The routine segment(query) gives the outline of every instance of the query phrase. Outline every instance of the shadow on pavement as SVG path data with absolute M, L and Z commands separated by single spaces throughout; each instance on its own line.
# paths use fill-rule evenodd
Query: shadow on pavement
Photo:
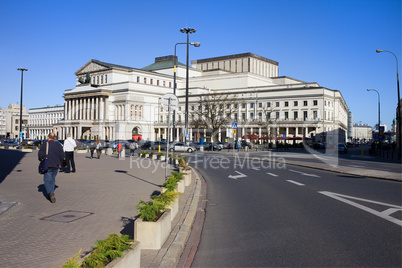
M 0 185 L 5 179 L 21 161 L 21 160 L 25 155 L 27 153 L 16 150 L 9 150 L 4 149 L 0 150 Z
M 160 187 L 163 185 L 159 185 L 145 180 L 130 174 L 127 173 L 129 172 L 122 170 L 115 170 L 116 173 L 122 173 L 134 178 L 139 180 L 150 184 L 158 187 Z

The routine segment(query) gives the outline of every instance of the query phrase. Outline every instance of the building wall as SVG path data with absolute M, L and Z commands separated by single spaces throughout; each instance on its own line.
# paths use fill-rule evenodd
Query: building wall
M 37 108 L 33 108 L 29 110 L 29 122 L 28 126 L 29 132 L 29 139 L 46 139 L 49 133 L 53 132 L 57 135 L 59 130 L 53 126 L 58 125 L 59 121 L 64 119 L 64 106 L 57 105 L 59 106 Z

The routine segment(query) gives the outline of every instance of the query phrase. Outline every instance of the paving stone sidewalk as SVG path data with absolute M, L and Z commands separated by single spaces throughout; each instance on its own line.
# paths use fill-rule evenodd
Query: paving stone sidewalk
M 0 180 L 0 202 L 18 202 L 0 215 L 0 259 L 1 267 L 59 267 L 82 248 L 82 255 L 90 250 L 96 241 L 106 238 L 111 233 L 133 235 L 134 221 L 137 214 L 136 206 L 140 200 L 149 200 L 154 191 L 159 191 L 161 186 L 165 179 L 165 171 L 158 160 L 134 158 L 132 162 L 128 156 L 124 160 L 120 160 L 115 156 L 102 155 L 100 159 L 89 159 L 90 154 L 75 154 L 77 173 L 67 173 L 59 172 L 56 178 L 56 203 L 52 204 L 43 195 L 43 176 L 37 172 L 37 151 L 30 153 L 1 149 L 0 154 L 1 163 Z M 147 257 L 141 266 L 148 266 L 162 260 L 162 256 L 156 252 L 148 252 Z M 191 201 L 191 193 L 183 196 L 182 202 L 187 203 Z M 176 227 L 180 222 L 180 215 L 176 221 Z M 64 213 L 52 219 L 48 217 Z

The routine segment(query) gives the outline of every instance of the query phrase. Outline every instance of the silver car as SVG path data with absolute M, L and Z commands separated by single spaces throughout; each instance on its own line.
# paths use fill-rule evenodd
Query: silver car
M 182 152 L 187 152 L 191 153 L 197 150 L 196 149 L 195 147 L 194 147 L 181 142 L 177 142 L 179 143 L 175 143 L 173 147 L 169 149 L 169 151 Z

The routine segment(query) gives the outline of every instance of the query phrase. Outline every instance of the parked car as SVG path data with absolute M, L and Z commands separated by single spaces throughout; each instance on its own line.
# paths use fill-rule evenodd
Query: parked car
M 217 142 L 213 144 L 213 146 L 214 150 L 218 150 L 219 151 L 223 149 L 223 147 L 224 143 L 222 142 Z
M 337 153 L 342 153 L 346 154 L 348 151 L 348 149 L 346 145 L 344 144 L 337 144 L 339 145 L 335 146 L 335 151 L 339 152 Z
M 196 149 L 195 147 L 194 147 L 181 142 L 177 142 L 179 143 L 175 143 L 173 147 L 169 149 L 169 151 L 182 152 L 187 152 L 191 153 L 197 150 Z
M 30 139 L 23 139 L 23 141 L 21 143 L 22 147 L 23 146 L 31 145 L 32 146 L 34 142 L 34 140 Z
M 190 142 L 190 144 L 189 145 L 195 148 L 197 149 L 195 150 L 200 150 L 200 142 Z
M 167 144 L 166 142 L 162 141 L 156 141 L 152 143 L 150 147 L 150 149 L 155 150 L 159 150 L 159 145 L 161 150 L 166 150 Z

